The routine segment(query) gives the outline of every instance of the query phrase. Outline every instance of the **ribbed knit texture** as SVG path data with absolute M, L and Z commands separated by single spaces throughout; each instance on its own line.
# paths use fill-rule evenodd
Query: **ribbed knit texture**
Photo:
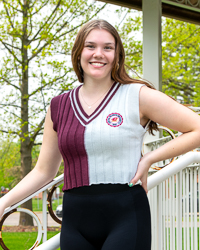
M 58 135 L 58 145 L 64 161 L 64 185 L 63 190 L 71 189 L 75 187 L 86 186 L 93 184 L 106 183 L 128 183 L 134 176 L 137 170 L 137 166 L 141 156 L 142 139 L 146 130 L 140 125 L 139 108 L 139 92 L 142 84 L 135 84 L 123 85 L 115 82 L 112 87 L 101 103 L 92 115 L 88 116 L 83 109 L 78 98 L 78 93 L 80 86 L 71 91 L 52 99 L 51 106 L 51 115 L 54 129 Z

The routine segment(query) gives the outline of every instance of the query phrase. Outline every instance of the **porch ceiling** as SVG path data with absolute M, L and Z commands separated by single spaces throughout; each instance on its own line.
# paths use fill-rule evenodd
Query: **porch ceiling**
M 184 3 L 180 4 L 177 0 L 163 0 L 162 3 L 162 14 L 163 16 L 172 18 L 197 24 L 200 25 L 200 1 L 198 0 L 190 0 L 190 5 L 189 3 Z M 126 7 L 139 10 L 142 10 L 142 0 L 99 0 L 101 1 Z M 181 1 L 184 2 L 189 2 L 189 1 Z

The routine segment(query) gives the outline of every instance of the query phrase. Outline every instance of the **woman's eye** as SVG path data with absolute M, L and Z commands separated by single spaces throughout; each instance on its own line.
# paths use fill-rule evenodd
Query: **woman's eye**
M 86 47 L 90 48 L 94 48 L 94 46 L 92 45 L 87 45 Z
M 113 49 L 111 47 L 107 46 L 106 45 L 105 49 L 108 50 Z

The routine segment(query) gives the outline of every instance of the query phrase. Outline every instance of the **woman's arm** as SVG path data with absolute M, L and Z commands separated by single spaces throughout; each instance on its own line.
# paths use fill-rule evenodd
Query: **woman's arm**
M 48 110 L 45 121 L 43 140 L 41 149 L 39 157 L 36 165 L 34 169 L 28 174 L 10 191 L 4 196 L 0 200 L 0 219 L 6 207 L 8 207 L 16 203 L 25 198 L 39 189 L 43 186 L 51 181 L 55 176 L 59 168 L 62 158 L 60 152 L 58 148 L 57 133 L 53 129 L 53 124 L 51 120 L 50 113 L 50 108 Z
M 131 181 L 134 185 L 140 178 L 143 188 L 147 191 L 147 181 L 148 171 L 151 165 L 156 162 L 174 157 L 185 153 L 191 150 L 200 146 L 200 117 L 189 109 L 178 103 L 171 98 L 161 92 L 146 87 L 142 87 L 140 93 L 140 112 L 141 122 L 143 123 L 150 119 L 162 125 L 174 130 L 182 132 L 183 134 L 155 150 L 144 155 L 141 159 L 139 163 L 137 172 L 135 176 Z

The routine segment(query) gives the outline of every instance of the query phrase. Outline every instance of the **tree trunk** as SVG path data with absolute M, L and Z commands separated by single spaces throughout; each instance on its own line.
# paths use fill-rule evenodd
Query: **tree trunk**
M 22 175 L 21 177 L 23 178 L 25 176 L 31 171 L 32 160 L 31 153 L 31 149 L 26 146 L 24 142 L 22 142 L 21 145 L 21 159 Z M 19 224 L 22 225 L 29 225 L 33 226 L 33 219 L 32 217 L 25 213 L 20 213 L 20 217 Z M 26 208 L 30 210 L 32 210 L 32 199 L 31 199 L 21 205 L 22 208 Z M 26 188 L 25 186 L 24 188 Z
M 29 127 L 28 106 L 29 98 L 28 93 L 29 95 L 28 88 L 28 69 L 29 65 L 28 60 L 28 51 L 27 47 L 28 43 L 27 28 L 28 15 L 29 1 L 25 0 L 24 0 L 23 11 L 23 24 L 22 31 L 23 29 L 22 44 L 21 50 L 22 60 L 22 71 L 21 94 L 21 137 L 20 135 L 21 143 L 21 158 L 22 178 L 26 176 L 31 170 L 32 160 L 31 149 L 32 151 L 32 145 L 30 142 Z M 20 219 L 19 224 L 22 225 L 33 225 L 33 218 L 29 216 L 29 215 L 25 213 L 21 213 L 20 215 Z M 32 210 L 32 200 L 30 200 L 25 203 L 21 205 L 21 207 L 26 208 Z

